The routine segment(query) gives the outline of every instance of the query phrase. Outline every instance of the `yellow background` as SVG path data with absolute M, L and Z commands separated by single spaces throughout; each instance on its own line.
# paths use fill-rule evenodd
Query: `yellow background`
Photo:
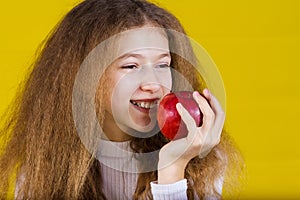
M 300 50 L 300 0 L 228 0 L 224 1 L 184 0 L 157 0 L 159 4 L 172 12 L 180 19 L 190 36 L 195 39 L 207 50 L 218 66 L 223 78 L 227 94 L 227 128 L 239 145 L 245 157 L 248 168 L 248 180 L 241 197 L 242 199 L 249 198 L 300 198 L 300 150 L 299 146 L 300 134 L 299 122 L 300 109 L 299 105 L 300 101 Z M 51 0 L 44 1 L 36 0 L 16 1 L 2 1 L 0 9 L 0 18 L 1 22 L 0 33 L 0 113 L 2 113 L 13 97 L 19 81 L 23 78 L 27 66 L 31 63 L 34 56 L 35 50 L 47 34 L 63 15 L 79 1 L 71 0 Z

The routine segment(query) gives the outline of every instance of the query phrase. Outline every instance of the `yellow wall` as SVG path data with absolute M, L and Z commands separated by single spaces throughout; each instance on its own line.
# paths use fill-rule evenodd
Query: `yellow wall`
M 299 149 L 300 133 L 299 122 L 300 108 L 298 104 L 300 100 L 300 63 L 299 59 L 300 33 L 300 0 L 228 0 L 224 1 L 180 0 L 156 0 L 159 4 L 171 11 L 181 20 L 190 36 L 197 40 L 208 52 L 216 63 L 223 77 L 227 94 L 227 127 L 239 145 L 246 159 L 248 170 L 248 181 L 241 198 L 275 197 L 280 198 L 300 198 L 300 147 Z M 1 29 L 0 34 L 0 113 L 2 113 L 12 98 L 18 83 L 22 78 L 26 68 L 32 60 L 36 48 L 60 18 L 74 5 L 79 1 L 72 0 L 51 0 L 46 1 L 30 0 L 18 1 L 3 1 L 0 8 Z

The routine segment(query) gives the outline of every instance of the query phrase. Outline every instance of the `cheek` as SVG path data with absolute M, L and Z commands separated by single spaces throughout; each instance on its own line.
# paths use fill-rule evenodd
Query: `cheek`
M 120 76 L 115 79 L 111 81 L 110 85 L 108 85 L 110 92 L 110 99 L 107 100 L 110 102 L 114 108 L 117 107 L 121 107 L 128 104 L 132 95 L 134 92 L 136 88 L 136 86 L 130 77 L 126 76 Z
M 170 92 L 172 88 L 172 78 L 171 71 L 168 72 L 160 74 L 159 79 L 159 81 L 161 85 L 163 88 L 163 93 L 165 94 Z
M 115 106 L 115 104 L 112 100 L 114 99 L 113 94 L 114 96 L 116 86 L 118 81 L 118 77 L 116 77 L 110 76 L 106 74 L 106 77 L 103 82 L 105 82 L 101 85 L 103 85 L 103 95 L 104 105 L 105 105 L 104 109 L 111 114 L 112 114 L 112 106 Z

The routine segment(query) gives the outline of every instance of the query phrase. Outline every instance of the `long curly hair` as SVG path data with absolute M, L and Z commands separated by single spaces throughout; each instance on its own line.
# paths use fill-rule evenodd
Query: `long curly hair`
M 16 197 L 24 199 L 110 199 L 103 194 L 100 167 L 99 161 L 85 148 L 77 134 L 72 114 L 72 92 L 75 78 L 81 64 L 92 49 L 114 34 L 150 23 L 158 27 L 169 29 L 185 34 L 182 26 L 172 14 L 152 3 L 141 0 L 86 0 L 74 7 L 56 26 L 42 45 L 39 54 L 17 96 L 2 120 L 1 137 L 2 145 L 0 161 L 0 198 L 6 198 L 10 187 L 11 177 L 16 177 L 23 184 L 18 184 Z M 187 166 L 185 175 L 189 183 L 187 192 L 189 199 L 194 199 L 195 194 L 201 199 L 212 195 L 221 197 L 215 189 L 215 183 L 220 177 L 224 178 L 223 191 L 228 192 L 234 191 L 239 181 L 244 164 L 241 154 L 227 132 L 223 130 L 221 141 L 204 159 L 196 158 L 192 159 Z M 172 67 L 186 78 L 195 89 L 201 90 L 206 86 L 200 75 L 191 64 L 181 57 L 171 53 Z M 149 152 L 160 149 L 168 141 L 159 133 L 149 138 L 131 138 L 130 147 L 136 152 Z M 150 182 L 157 179 L 157 171 L 140 173 L 133 199 L 152 199 L 150 188 Z M 195 60 L 192 48 L 188 41 L 177 41 L 169 32 L 168 37 L 171 48 L 177 48 Z M 95 99 L 97 106 L 101 105 L 101 99 Z M 103 90 L 104 85 L 99 84 L 99 91 Z M 100 111 L 98 117 L 103 117 Z

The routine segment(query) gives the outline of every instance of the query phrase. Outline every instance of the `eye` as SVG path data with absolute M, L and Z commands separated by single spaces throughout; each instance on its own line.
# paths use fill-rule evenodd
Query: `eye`
M 132 69 L 137 68 L 137 65 L 126 65 L 121 67 L 123 69 Z
M 160 64 L 156 66 L 159 68 L 167 68 L 171 67 L 167 64 Z

